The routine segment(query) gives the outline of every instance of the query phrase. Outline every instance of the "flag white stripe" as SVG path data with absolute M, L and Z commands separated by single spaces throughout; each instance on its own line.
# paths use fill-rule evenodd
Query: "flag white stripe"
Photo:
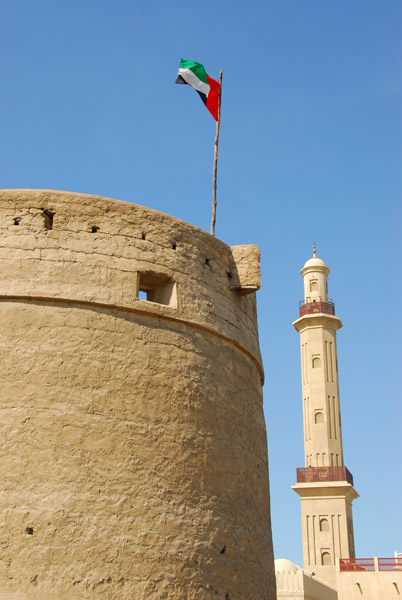
M 210 85 L 202 81 L 189 69 L 179 68 L 178 74 L 185 80 L 185 82 L 207 96 L 210 89 Z

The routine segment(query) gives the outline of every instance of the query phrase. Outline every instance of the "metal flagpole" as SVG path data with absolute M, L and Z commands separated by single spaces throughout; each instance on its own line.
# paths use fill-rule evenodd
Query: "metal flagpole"
M 222 81 L 222 75 L 223 71 L 220 69 L 219 80 L 219 89 L 218 112 L 218 117 L 216 127 L 216 131 L 214 153 L 213 181 L 213 196 L 212 207 L 211 230 L 211 235 L 215 236 L 216 210 L 217 202 L 216 198 L 217 178 L 217 165 L 218 153 L 219 131 L 220 127 L 221 105 Z

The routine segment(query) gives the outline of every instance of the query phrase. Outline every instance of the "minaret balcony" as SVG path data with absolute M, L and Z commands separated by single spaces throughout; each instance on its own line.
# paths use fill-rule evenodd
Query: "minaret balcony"
M 326 467 L 317 467 L 297 468 L 297 483 L 324 482 L 341 481 L 345 481 L 349 483 L 353 486 L 353 477 L 349 470 L 344 466 L 330 466 Z
M 332 300 L 329 297 L 327 302 L 318 301 L 306 302 L 302 299 L 299 303 L 299 316 L 301 317 L 307 314 L 324 313 L 332 315 L 335 315 L 335 306 Z

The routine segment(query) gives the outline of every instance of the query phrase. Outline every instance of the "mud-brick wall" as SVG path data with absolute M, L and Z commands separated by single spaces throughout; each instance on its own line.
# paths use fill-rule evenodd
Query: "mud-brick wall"
M 125 600 L 275 600 L 275 586 L 270 526 L 266 436 L 262 407 L 262 369 L 259 351 L 254 291 L 259 286 L 258 251 L 255 247 L 231 248 L 206 233 L 172 217 L 129 203 L 72 193 L 30 190 L 0 191 L 0 477 L 0 600 L 50 600 L 99 598 Z

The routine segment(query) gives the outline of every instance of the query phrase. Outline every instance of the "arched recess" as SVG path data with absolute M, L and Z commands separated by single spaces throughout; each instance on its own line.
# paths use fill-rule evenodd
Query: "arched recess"
M 320 521 L 319 525 L 320 527 L 320 531 L 329 531 L 329 523 L 328 519 L 324 518 L 323 517 Z
M 323 412 L 319 411 L 317 411 L 314 416 L 315 422 L 316 424 L 320 423 L 324 423 L 324 416 Z
M 321 362 L 320 357 L 316 356 L 312 358 L 312 364 L 313 368 L 319 368 L 321 366 Z

